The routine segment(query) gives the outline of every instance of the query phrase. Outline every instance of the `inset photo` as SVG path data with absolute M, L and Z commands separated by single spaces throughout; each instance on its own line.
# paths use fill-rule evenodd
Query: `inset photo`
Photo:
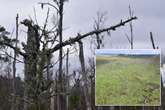
M 160 106 L 161 104 L 161 90 L 160 61 L 160 57 L 161 51 L 158 49 L 98 49 L 95 51 L 96 57 L 96 66 L 95 87 L 95 105 L 98 106 Z

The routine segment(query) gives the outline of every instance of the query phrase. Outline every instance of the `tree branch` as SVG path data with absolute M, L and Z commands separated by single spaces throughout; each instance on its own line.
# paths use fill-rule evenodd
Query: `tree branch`
M 5 53 L 3 54 L 6 55 L 11 58 L 14 59 L 14 57 L 13 56 L 8 54 L 7 52 L 3 51 L 1 51 Z M 17 62 L 25 64 L 23 63 L 25 62 L 18 59 L 16 59 Z
M 43 9 L 44 4 L 45 5 L 47 5 L 52 7 L 57 10 L 58 13 L 59 11 L 59 9 L 54 5 L 48 2 L 48 3 L 39 2 L 38 4 L 40 4 Z
M 151 31 L 150 33 L 150 37 L 153 49 L 156 49 L 155 44 L 153 37 L 153 35 Z
M 124 21 L 121 20 L 120 23 L 119 23 L 116 25 L 112 26 L 108 28 L 96 30 L 92 31 L 82 35 L 78 34 L 76 37 L 72 38 L 70 38 L 70 39 L 65 41 L 60 44 L 57 44 L 54 48 L 50 49 L 51 54 L 52 53 L 67 45 L 73 44 L 73 43 L 77 42 L 83 38 L 84 38 L 91 35 L 96 34 L 102 33 L 105 32 L 112 30 L 115 31 L 116 29 L 117 28 L 118 28 L 125 25 L 125 24 L 129 22 L 137 19 L 137 17 L 133 17 Z
M 15 51 L 19 54 L 24 57 L 26 57 L 26 54 L 18 50 L 19 49 L 10 44 L 2 41 L 0 41 L 0 45 L 3 45 L 9 47 Z

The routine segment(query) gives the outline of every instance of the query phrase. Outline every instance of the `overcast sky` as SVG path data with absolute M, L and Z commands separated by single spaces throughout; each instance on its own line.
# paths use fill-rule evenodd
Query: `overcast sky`
M 165 23 L 165 12 L 164 14 L 165 6 L 164 8 L 165 1 L 163 0 L 69 0 L 69 2 L 66 2 L 65 5 L 64 16 L 65 16 L 64 20 L 65 36 L 69 36 L 70 37 L 75 35 L 79 32 L 81 33 L 89 31 L 93 29 L 93 20 L 96 15 L 97 11 L 103 12 L 107 12 L 107 17 L 106 26 L 110 26 L 117 23 L 122 19 L 126 19 L 129 16 L 128 11 L 128 6 L 131 5 L 131 6 L 134 11 L 134 15 L 138 17 L 138 20 L 134 21 L 134 28 L 135 44 L 135 48 L 152 48 L 149 37 L 149 32 L 152 31 L 157 45 L 162 48 L 165 47 L 164 40 L 165 42 L 165 36 L 164 38 L 165 33 L 164 29 Z M 35 7 L 37 12 L 38 20 L 40 22 L 44 21 L 45 12 L 41 10 L 39 4 L 38 6 L 38 2 L 45 1 L 52 1 L 50 0 L 0 0 L 0 11 L 1 15 L 0 20 L 0 24 L 6 27 L 11 32 L 13 28 L 15 23 L 15 19 L 16 13 L 19 13 L 21 20 L 30 16 L 33 17 L 34 15 L 33 11 L 33 7 Z M 106 48 L 119 48 L 123 47 L 125 48 L 129 48 L 127 38 L 126 40 L 125 33 L 129 34 L 129 28 L 130 27 L 126 26 L 112 33 L 111 41 L 110 39 L 108 42 L 110 45 Z
M 165 0 L 68 0 L 70 1 L 65 3 L 64 16 L 64 37 L 73 37 L 79 33 L 84 33 L 89 31 L 93 29 L 93 21 L 98 11 L 103 12 L 107 12 L 107 18 L 105 26 L 110 26 L 114 24 L 119 23 L 121 19 L 127 19 L 129 15 L 128 11 L 128 7 L 130 4 L 134 11 L 134 15 L 139 19 L 133 22 L 133 26 L 135 41 L 134 48 L 152 48 L 150 40 L 149 32 L 153 32 L 154 37 L 156 45 L 160 48 L 165 48 L 165 33 L 164 29 L 165 23 L 165 16 L 164 9 L 165 11 L 164 3 L 165 5 Z M 20 21 L 30 16 L 34 19 L 34 15 L 33 8 L 35 7 L 37 15 L 38 21 L 41 25 L 44 20 L 46 15 L 45 11 L 41 9 L 38 3 L 43 1 L 47 2 L 52 0 L 0 0 L 0 11 L 1 15 L 0 20 L 0 25 L 4 26 L 11 32 L 15 25 L 15 17 L 18 12 L 20 16 Z M 125 34 L 129 34 L 129 25 L 121 28 L 116 31 L 111 33 L 112 35 L 106 42 L 105 48 L 130 48 Z M 23 34 L 21 33 L 19 34 L 23 36 L 19 36 L 21 39 L 25 39 Z M 87 48 L 85 51 L 91 51 Z M 55 11 L 51 10 L 51 14 Z M 22 25 L 21 27 L 23 30 L 24 28 Z M 88 40 L 83 41 L 87 42 Z M 44 8 L 45 10 L 48 8 Z M 88 52 L 86 52 L 87 56 Z

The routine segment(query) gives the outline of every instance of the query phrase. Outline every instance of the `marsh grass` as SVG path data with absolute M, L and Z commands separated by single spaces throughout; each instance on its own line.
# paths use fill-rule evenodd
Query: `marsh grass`
M 132 58 L 128 57 L 116 56 L 97 56 L 96 59 L 96 83 L 95 81 L 96 86 L 95 91 L 96 89 L 95 99 L 96 105 L 121 105 L 126 106 L 124 105 L 138 106 L 142 105 L 147 106 L 151 105 L 152 106 L 156 105 L 160 105 L 160 67 L 159 56 L 141 57 L 137 57 L 139 56 Z

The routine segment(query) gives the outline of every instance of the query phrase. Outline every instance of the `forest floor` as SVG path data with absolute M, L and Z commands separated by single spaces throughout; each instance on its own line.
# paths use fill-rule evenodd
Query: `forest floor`
M 159 106 L 160 104 L 160 63 L 159 56 L 146 56 L 148 57 L 140 56 L 133 57 L 125 56 L 97 56 L 96 59 L 96 80 L 95 85 L 96 83 L 95 93 L 96 91 L 95 98 L 95 104 L 98 105 L 112 105 L 131 106 L 154 106 L 155 105 Z

